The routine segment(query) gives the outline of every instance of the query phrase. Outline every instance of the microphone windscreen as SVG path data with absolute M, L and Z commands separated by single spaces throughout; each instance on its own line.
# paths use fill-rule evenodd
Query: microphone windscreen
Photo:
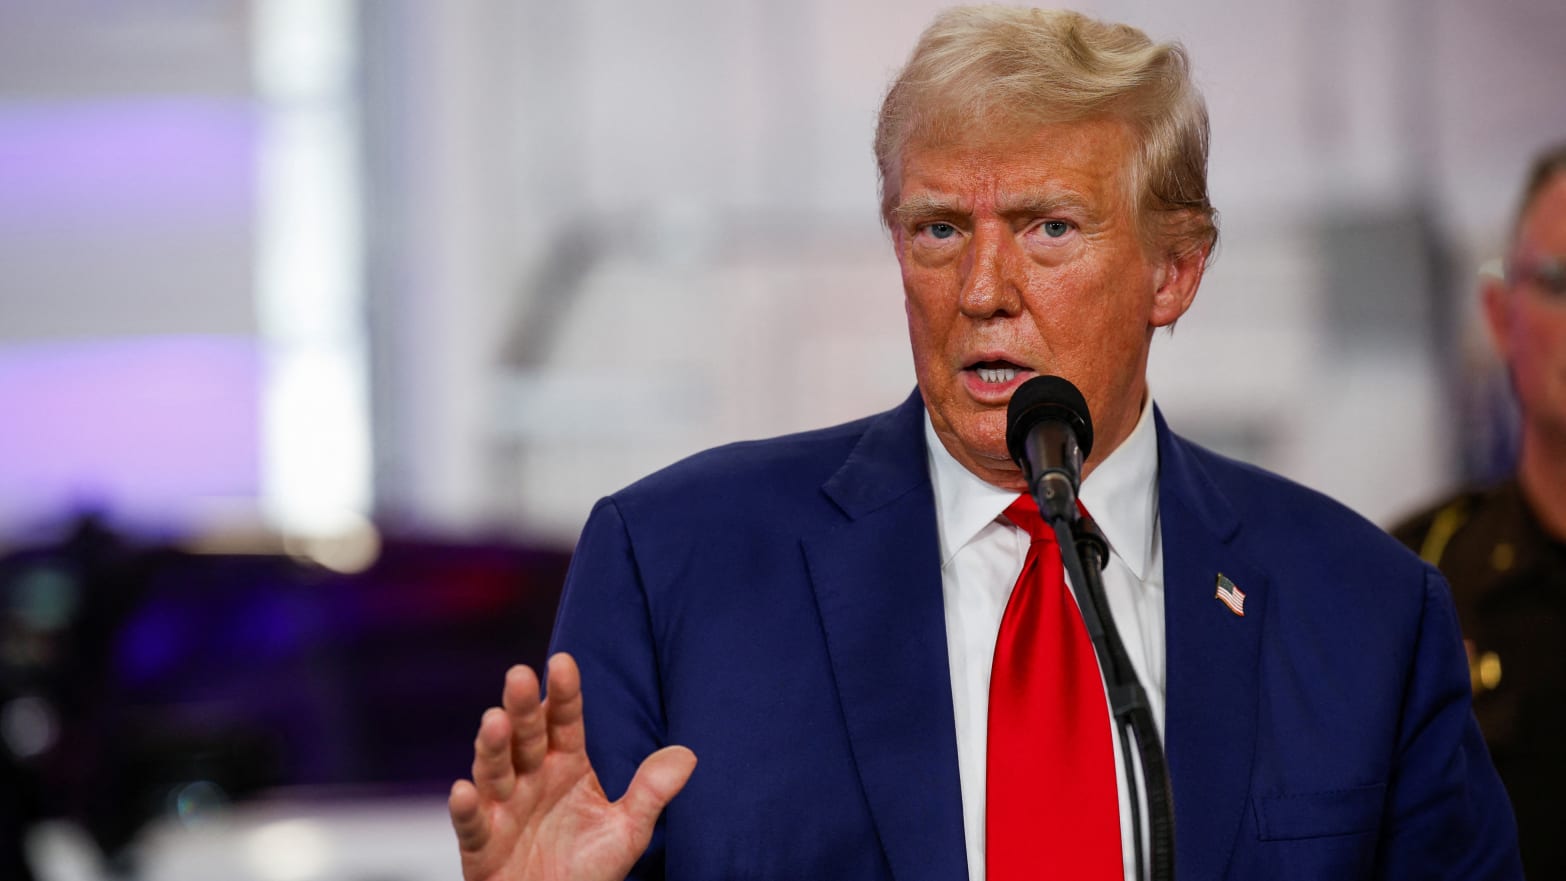
M 1086 401 L 1075 385 L 1062 377 L 1051 375 L 1039 375 L 1018 386 L 1008 406 L 1007 425 L 1007 447 L 1012 458 L 1020 463 L 1026 458 L 1025 445 L 1029 432 L 1041 422 L 1051 420 L 1063 421 L 1072 426 L 1084 460 L 1090 455 L 1093 442 L 1093 430 Z

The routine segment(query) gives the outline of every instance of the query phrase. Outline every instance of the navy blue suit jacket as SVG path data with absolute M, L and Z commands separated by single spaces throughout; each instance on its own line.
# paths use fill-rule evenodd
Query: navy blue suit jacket
M 634 877 L 706 881 L 746 879 L 874 879 L 958 881 L 967 877 L 934 506 L 918 394 L 893 411 L 835 428 L 710 450 L 649 477 L 597 504 L 581 537 L 557 620 L 554 649 L 573 652 L 582 670 L 589 755 L 611 798 L 622 793 L 641 759 L 664 744 L 685 744 L 700 760 L 688 787 L 674 800 Z M 1157 424 L 1167 637 L 1167 750 L 1175 799 L 1178 879 L 1483 879 L 1520 878 L 1512 815 L 1471 714 L 1467 668 L 1446 585 L 1439 575 L 1359 516 L 1315 492 L 1204 450 L 1171 433 L 1160 415 Z M 1239 617 L 1213 597 L 1219 572 L 1245 591 L 1245 615 Z

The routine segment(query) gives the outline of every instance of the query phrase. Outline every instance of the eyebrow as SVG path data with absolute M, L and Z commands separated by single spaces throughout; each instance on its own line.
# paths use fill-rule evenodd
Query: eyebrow
M 889 212 L 897 220 L 904 223 L 915 222 L 937 218 L 964 215 L 968 213 L 960 204 L 958 198 L 925 193 L 912 196 L 901 202 Z
M 1053 193 L 1024 192 L 1002 202 L 998 212 L 1004 217 L 1045 216 L 1069 209 L 1093 214 L 1088 201 L 1075 192 L 1066 191 Z M 958 198 L 922 192 L 908 198 L 890 211 L 893 218 L 903 223 L 916 222 L 946 217 L 966 216 L 969 211 Z
M 1005 216 L 1041 216 L 1055 214 L 1067 209 L 1088 213 L 1094 213 L 1087 199 L 1072 191 L 1063 191 L 1045 194 L 1024 192 L 1011 199 L 1004 200 L 999 207 L 999 213 Z

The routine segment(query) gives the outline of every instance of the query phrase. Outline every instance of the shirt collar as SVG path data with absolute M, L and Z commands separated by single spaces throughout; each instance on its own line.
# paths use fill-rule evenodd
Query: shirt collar
M 1147 397 L 1133 432 L 1084 481 L 1079 494 L 1083 505 L 1090 513 L 1111 548 L 1139 580 L 1144 580 L 1150 566 L 1157 509 L 1157 439 L 1151 396 Z M 946 566 L 954 555 L 994 522 L 1017 496 L 1015 492 L 991 486 L 961 465 L 942 444 L 926 411 L 924 422 L 927 453 L 935 496 L 942 567 Z

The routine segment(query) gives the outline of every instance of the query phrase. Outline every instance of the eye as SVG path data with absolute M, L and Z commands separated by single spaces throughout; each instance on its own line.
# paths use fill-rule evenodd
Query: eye
M 1070 224 L 1065 221 L 1057 220 L 1049 220 L 1042 223 L 1040 227 L 1046 236 L 1052 238 L 1059 238 L 1067 234 L 1071 228 Z
M 1507 268 L 1507 277 L 1512 284 L 1535 284 L 1541 292 L 1556 297 L 1566 295 L 1566 257 L 1545 257 L 1544 258 L 1524 259 L 1514 258 Z
M 924 227 L 925 231 L 929 233 L 933 238 L 940 240 L 948 239 L 956 235 L 958 231 L 954 225 L 946 222 L 934 222 Z
M 1541 260 L 1535 271 L 1535 278 L 1542 289 L 1551 294 L 1558 296 L 1566 295 L 1566 257 Z

